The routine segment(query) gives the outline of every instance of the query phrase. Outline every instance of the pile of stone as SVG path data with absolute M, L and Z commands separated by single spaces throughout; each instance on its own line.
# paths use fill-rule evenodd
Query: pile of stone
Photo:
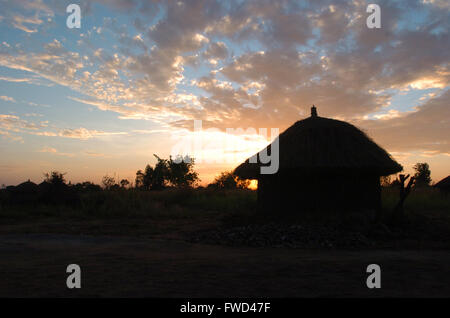
M 234 246 L 267 247 L 313 248 L 356 248 L 373 246 L 374 244 L 372 240 L 368 238 L 366 234 L 360 231 L 350 231 L 330 226 L 308 225 L 291 225 L 271 223 L 269 224 L 256 224 L 211 230 L 194 233 L 190 238 L 191 242 Z

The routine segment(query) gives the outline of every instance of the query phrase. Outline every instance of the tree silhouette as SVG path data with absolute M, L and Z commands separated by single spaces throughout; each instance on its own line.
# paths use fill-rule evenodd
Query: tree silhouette
M 415 171 L 414 177 L 416 184 L 416 186 L 429 186 L 431 182 L 431 177 L 430 179 L 431 172 L 428 163 L 416 163 L 413 167 L 413 168 L 416 172 Z
M 67 173 L 61 173 L 57 171 L 51 171 L 50 173 L 46 173 L 44 174 L 45 178 L 45 182 L 47 182 L 55 186 L 65 185 L 66 181 L 64 177 L 64 175 Z
M 176 187 L 190 187 L 196 184 L 199 180 L 198 173 L 194 171 L 194 166 L 195 162 L 194 158 L 187 156 L 183 157 L 179 155 L 173 160 L 171 156 L 167 162 L 168 174 L 168 180 L 170 184 Z
M 89 181 L 83 181 L 85 182 L 75 184 L 73 187 L 75 190 L 83 192 L 95 192 L 100 191 L 102 190 L 101 186 L 100 186 Z
M 126 188 L 130 183 L 127 179 L 122 179 L 120 182 L 120 187 L 122 188 Z
M 410 179 L 406 186 L 405 187 L 405 183 L 410 176 L 408 173 L 408 175 L 400 174 L 397 180 L 396 184 L 400 187 L 399 200 L 399 201 L 394 209 L 394 212 L 392 216 L 393 217 L 392 221 L 397 222 L 402 221 L 404 217 L 404 210 L 403 206 L 406 199 L 409 195 L 416 181 L 414 176 L 410 178 Z
M 166 159 L 162 159 L 155 154 L 154 155 L 157 159 L 158 160 L 153 171 L 153 175 L 152 179 L 151 188 L 156 190 L 160 190 L 166 187 L 168 179 L 169 179 L 168 172 L 168 162 Z
M 249 187 L 250 183 L 250 181 L 245 179 L 242 179 L 235 175 L 231 172 L 229 171 L 225 171 L 227 172 L 222 172 L 213 182 L 210 186 L 222 189 L 245 189 Z
M 198 173 L 194 171 L 194 159 L 188 156 L 184 157 L 178 156 L 174 159 L 170 158 L 169 160 L 163 159 L 156 155 L 154 155 L 157 160 L 157 162 L 154 168 L 148 164 L 143 172 L 141 169 L 136 172 L 136 177 L 135 181 L 136 187 L 146 190 L 161 190 L 168 186 L 179 187 L 190 187 L 196 184 L 199 180 Z
M 141 171 L 143 170 L 138 170 L 136 173 L 135 183 L 135 187 L 138 188 L 144 188 L 144 178 L 145 174 Z
M 105 190 L 109 190 L 113 189 L 116 184 L 114 177 L 111 177 L 107 175 L 105 175 L 102 179 L 102 184 Z
M 382 187 L 390 187 L 392 185 L 391 176 L 381 176 L 380 179 L 380 183 Z
M 148 190 L 151 189 L 153 183 L 154 169 L 149 165 L 148 164 L 144 170 L 144 171 L 142 179 L 142 184 L 144 188 Z
M 144 170 L 145 171 L 139 170 L 136 173 L 135 184 L 136 188 L 139 188 L 145 190 L 160 189 L 164 186 L 163 185 L 160 179 L 162 178 L 158 177 L 159 182 L 156 181 L 156 173 L 161 174 L 161 168 L 159 167 L 155 174 L 155 169 L 148 164 L 147 165 Z

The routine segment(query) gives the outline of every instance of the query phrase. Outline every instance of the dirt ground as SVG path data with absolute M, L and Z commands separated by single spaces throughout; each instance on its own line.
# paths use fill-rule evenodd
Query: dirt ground
M 123 237 L 103 235 L 51 234 L 11 234 L 1 233 L 0 238 L 0 297 L 156 297 L 369 297 L 450 297 L 450 253 L 446 250 L 308 250 L 281 248 L 264 248 L 230 247 L 188 243 L 177 238 Z M 66 266 L 73 263 L 81 266 L 82 289 L 70 290 L 66 287 Z M 366 266 L 372 263 L 381 265 L 381 289 L 367 289 L 366 284 Z

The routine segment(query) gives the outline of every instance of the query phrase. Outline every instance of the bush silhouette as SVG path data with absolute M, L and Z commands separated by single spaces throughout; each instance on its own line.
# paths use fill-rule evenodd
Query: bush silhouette
M 430 179 L 431 172 L 428 163 L 416 163 L 413 168 L 415 171 L 414 177 L 416 181 L 416 186 L 429 186 L 431 182 L 431 177 Z
M 232 172 L 228 171 L 224 172 L 223 172 L 217 177 L 215 179 L 209 186 L 210 187 L 222 189 L 245 189 L 249 187 L 250 183 L 250 181 L 245 179 L 242 179 L 237 176 Z
M 171 156 L 169 159 L 163 159 L 156 155 L 155 155 L 157 162 L 154 168 L 148 164 L 144 170 L 145 171 L 139 170 L 136 173 L 136 177 L 135 182 L 136 188 L 147 190 L 160 190 L 169 187 L 173 187 L 182 188 L 195 186 L 199 182 L 198 173 L 194 171 L 194 167 L 195 163 L 194 159 L 188 156 L 183 157 L 178 155 L 174 160 Z

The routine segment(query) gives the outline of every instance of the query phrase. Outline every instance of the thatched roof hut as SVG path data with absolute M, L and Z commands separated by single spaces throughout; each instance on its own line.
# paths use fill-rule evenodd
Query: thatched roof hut
M 433 186 L 435 187 L 442 191 L 449 192 L 450 192 L 450 175 L 448 176 L 437 183 Z
M 27 181 L 22 183 L 16 186 L 12 187 L 11 186 L 7 187 L 7 190 L 9 194 L 9 201 L 15 203 L 28 203 L 33 201 L 37 199 L 38 193 L 38 186 L 34 183 L 29 180 Z
M 378 208 L 380 203 L 380 176 L 384 176 L 399 172 L 402 168 L 385 150 L 380 147 L 363 132 L 351 124 L 341 121 L 317 116 L 317 109 L 313 106 L 311 110 L 311 117 L 298 121 L 278 136 L 279 148 L 279 168 L 277 174 L 260 174 L 261 163 L 250 163 L 248 159 L 236 168 L 234 173 L 244 179 L 258 179 L 258 203 L 260 209 L 278 209 L 281 205 L 296 210 L 303 208 L 307 209 L 338 208 Z M 272 144 L 264 150 L 270 155 Z
M 46 181 L 42 181 L 38 186 L 38 189 L 40 193 L 45 193 L 50 192 L 52 188 L 52 184 L 51 183 Z
M 38 185 L 34 183 L 29 180 L 18 185 L 14 188 L 14 192 L 22 194 L 33 194 L 37 193 L 38 189 Z

